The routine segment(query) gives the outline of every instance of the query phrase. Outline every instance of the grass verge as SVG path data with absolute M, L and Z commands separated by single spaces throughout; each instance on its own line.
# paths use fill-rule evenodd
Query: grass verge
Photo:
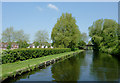
M 2 66 L 2 80 L 4 80 L 9 77 L 14 76 L 18 73 L 22 73 L 29 70 L 30 67 L 33 67 L 34 70 L 34 67 L 39 65 L 43 63 L 51 60 L 54 59 L 60 58 L 77 52 L 81 52 L 84 50 L 76 50 L 78 51 L 74 51 L 62 53 L 53 55 L 46 56 L 38 58 L 31 59 L 23 61 L 19 61 L 14 63 L 9 63 L 0 65 L 1 68 Z

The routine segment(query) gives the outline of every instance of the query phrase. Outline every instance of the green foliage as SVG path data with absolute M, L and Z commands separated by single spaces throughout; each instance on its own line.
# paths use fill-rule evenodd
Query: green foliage
M 11 43 L 13 42 L 17 42 L 19 44 L 19 48 L 24 48 L 28 47 L 27 41 L 28 43 L 29 39 L 29 35 L 24 33 L 24 31 L 23 30 L 15 31 L 13 27 L 12 27 L 5 29 L 2 33 L 2 40 L 3 42 L 7 42 L 8 44 L 7 50 L 8 49 L 12 48 L 11 47 Z
M 72 50 L 68 48 L 56 48 L 52 49 L 48 48 L 47 49 L 35 48 L 34 49 L 30 48 L 28 49 L 19 49 L 11 50 L 7 50 L 3 52 L 2 53 L 3 57 L 2 55 L 2 64 L 8 63 L 12 63 L 17 61 L 21 61 L 29 59 L 41 57 L 49 55 L 57 54 L 66 52 L 70 52 Z
M 11 27 L 6 29 L 2 32 L 2 41 L 5 42 L 12 42 L 16 39 L 13 38 L 15 37 L 14 33 L 15 35 L 13 27 Z
M 59 48 L 75 48 L 76 47 L 78 42 L 79 42 L 80 32 L 77 25 L 76 26 L 76 21 L 74 17 L 72 17 L 72 14 L 64 13 L 66 14 L 62 14 L 62 15 L 57 21 L 57 22 L 53 28 L 51 36 L 51 38 L 53 42 L 53 46 Z
M 88 45 L 91 45 L 93 43 L 90 41 L 89 40 Z
M 94 50 L 102 50 L 100 51 L 112 54 L 118 54 L 120 51 L 117 51 L 119 44 L 118 46 L 119 42 L 118 44 L 119 41 L 118 36 L 119 33 L 118 28 L 118 23 L 115 21 L 111 19 L 106 19 L 102 20 L 104 19 L 100 19 L 95 22 L 93 24 L 90 28 L 89 26 L 89 36 L 92 37 L 92 40 L 91 40 L 94 45 Z
M 25 42 L 23 41 L 29 42 L 29 34 L 25 34 L 23 30 L 18 30 L 20 31 L 14 31 L 15 35 L 14 34 L 15 38 L 15 41 L 21 42 L 19 41 Z
M 86 44 L 85 42 L 81 40 L 80 42 L 79 40 L 78 47 L 80 49 L 84 49 L 84 48 Z
M 88 37 L 86 33 L 81 33 L 80 38 L 81 41 L 88 42 Z
M 40 45 L 39 42 L 34 41 L 33 43 L 35 46 L 36 47 Z
M 11 49 L 11 42 L 9 42 L 7 48 L 7 49 Z
M 2 33 L 2 41 L 5 42 L 13 42 L 21 40 L 24 41 L 29 41 L 29 35 L 24 33 L 24 31 L 23 30 L 15 31 L 13 27 L 8 27 L 10 28 L 6 28 Z
M 79 48 L 71 48 L 71 51 L 75 51 L 80 49 Z
M 19 44 L 19 48 L 26 48 L 30 45 L 27 43 L 27 41 L 18 40 L 20 41 L 16 42 Z
M 6 64 L 2 64 L 1 63 L 0 68 L 2 67 L 2 79 L 5 79 L 13 75 L 13 73 L 17 74 L 20 73 L 20 75 L 24 72 L 28 71 L 29 70 L 34 67 L 36 67 L 36 68 L 40 66 L 38 65 L 42 65 L 40 64 L 47 62 L 45 61 L 50 61 L 54 59 L 55 59 L 55 60 L 59 58 L 65 57 L 68 58 L 65 56 L 71 55 L 71 57 L 74 53 L 78 53 L 83 52 L 83 50 L 80 50 L 73 52 L 74 51 L 68 52 L 57 54 L 53 54 L 55 55 L 41 57 L 37 58 L 30 59 L 23 61 L 19 61 L 14 63 L 8 64 L 10 63 Z M 19 71 L 21 72 L 18 72 Z
M 48 43 L 49 39 L 49 34 L 44 30 L 40 30 L 36 32 L 35 37 L 35 42 L 38 42 L 40 46 L 41 45 L 45 45 L 47 41 Z

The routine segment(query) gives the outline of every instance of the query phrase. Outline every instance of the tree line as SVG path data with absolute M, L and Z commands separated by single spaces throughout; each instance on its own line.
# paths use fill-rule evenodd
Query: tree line
M 22 30 L 17 30 L 19 31 L 14 30 L 14 28 L 12 27 L 8 27 L 10 28 L 6 28 L 2 33 L 2 42 L 7 42 L 8 43 L 8 47 L 6 48 L 10 49 L 11 48 L 11 44 L 14 42 L 16 42 L 19 46 L 19 48 L 27 48 L 29 46 L 30 40 L 30 35 L 28 34 L 24 34 L 26 33 Z M 42 30 L 38 30 L 40 31 L 37 31 L 35 35 L 34 42 L 33 42 L 36 47 L 40 45 L 46 44 L 47 43 L 48 44 L 49 37 L 47 32 Z
M 56 48 L 78 48 L 82 47 L 86 45 L 86 40 L 87 42 L 88 37 L 86 33 L 81 33 L 78 26 L 76 25 L 76 21 L 74 17 L 72 17 L 72 14 L 66 13 L 65 14 L 63 13 L 61 17 L 60 17 L 55 25 L 52 30 L 51 38 L 49 38 L 48 32 L 44 30 L 40 30 L 36 32 L 34 38 L 34 42 L 33 42 L 36 47 L 38 46 L 45 45 L 49 46 L 48 42 L 51 40 L 52 40 L 52 46 L 54 46 Z M 11 46 L 11 42 L 17 42 L 19 44 L 19 48 L 25 48 L 29 46 L 28 42 L 30 42 L 29 37 L 30 39 L 30 35 L 29 34 L 25 34 L 23 30 L 21 30 L 15 31 L 13 27 L 10 27 L 3 31 L 2 36 L 2 42 L 8 42 L 9 44 L 9 46 Z
M 89 27 L 89 35 L 91 38 L 91 40 L 94 45 L 94 50 L 100 51 L 114 55 L 120 55 L 120 29 L 119 24 L 115 21 L 111 19 L 100 19 L 98 20 L 94 22 L 93 21 L 93 25 Z
M 49 36 L 47 32 L 45 31 L 40 30 L 36 32 L 35 36 L 34 41 L 35 46 L 48 44 L 48 42 L 51 38 L 52 42 L 52 46 L 58 48 L 72 48 L 70 49 L 78 48 L 82 48 L 86 45 L 86 41 L 88 41 L 88 37 L 86 33 L 81 33 L 77 24 L 76 23 L 76 19 L 73 17 L 71 13 L 63 13 L 59 19 L 58 19 L 56 24 L 54 26 L 52 30 L 51 37 L 50 39 Z M 94 45 L 94 48 L 92 49 L 96 50 L 112 54 L 116 55 L 117 53 L 119 56 L 120 52 L 120 30 L 119 26 L 117 22 L 111 19 L 100 19 L 96 21 L 94 21 L 92 26 L 88 27 L 89 33 L 90 38 L 91 36 L 91 41 L 88 42 L 91 43 Z M 15 41 L 19 43 L 19 44 L 22 49 L 25 45 L 27 48 L 27 44 L 26 44 L 29 40 L 29 35 L 24 33 L 24 31 L 23 30 L 15 31 L 14 32 L 13 28 L 7 28 L 4 32 L 3 30 L 2 37 L 3 41 L 8 42 L 15 42 Z

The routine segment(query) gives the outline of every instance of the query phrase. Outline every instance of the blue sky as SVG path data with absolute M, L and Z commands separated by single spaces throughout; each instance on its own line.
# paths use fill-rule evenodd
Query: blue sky
M 92 25 L 93 21 L 95 21 L 102 18 L 105 19 L 112 19 L 117 21 L 118 23 L 118 3 L 116 2 L 49 2 L 51 3 L 47 2 L 3 2 L 2 5 L 2 30 L 4 30 L 8 27 L 13 26 L 15 30 L 20 30 L 20 29 L 24 30 L 25 33 L 30 34 L 30 41 L 33 42 L 35 33 L 39 30 L 47 30 L 50 37 L 52 29 L 57 21 L 58 18 L 64 13 L 69 12 L 67 13 L 72 13 L 72 16 L 75 17 L 75 18 L 77 22 L 76 24 L 79 26 L 79 30 L 82 32 L 86 32 L 88 35 L 88 27 Z

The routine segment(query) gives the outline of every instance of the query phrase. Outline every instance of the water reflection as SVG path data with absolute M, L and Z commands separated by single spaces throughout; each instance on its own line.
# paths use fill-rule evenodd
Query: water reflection
M 109 81 L 118 80 L 119 76 L 118 78 L 119 73 L 118 75 L 119 68 L 117 67 L 119 67 L 118 60 L 114 57 L 110 56 L 112 55 L 102 53 L 94 52 L 93 55 L 93 61 L 91 65 L 91 74 L 95 75 L 95 76 L 98 80 Z
M 83 58 L 85 57 L 83 56 L 76 56 L 78 55 L 74 56 L 73 57 L 61 62 L 54 64 L 51 69 L 53 75 L 52 76 L 55 80 L 52 81 L 77 81 L 79 78 L 81 72 L 80 71 L 80 65 L 81 63 L 80 58 L 84 57 Z M 80 55 L 82 54 L 83 55 L 81 52 Z
M 80 54 L 73 57 L 62 62 L 54 64 L 51 69 L 53 75 L 52 76 L 55 80 L 52 81 L 118 81 L 119 77 L 118 78 L 119 68 L 117 67 L 120 67 L 118 63 L 118 60 L 110 55 L 102 53 L 95 52 L 91 51 L 86 51 L 86 53 L 80 53 Z

